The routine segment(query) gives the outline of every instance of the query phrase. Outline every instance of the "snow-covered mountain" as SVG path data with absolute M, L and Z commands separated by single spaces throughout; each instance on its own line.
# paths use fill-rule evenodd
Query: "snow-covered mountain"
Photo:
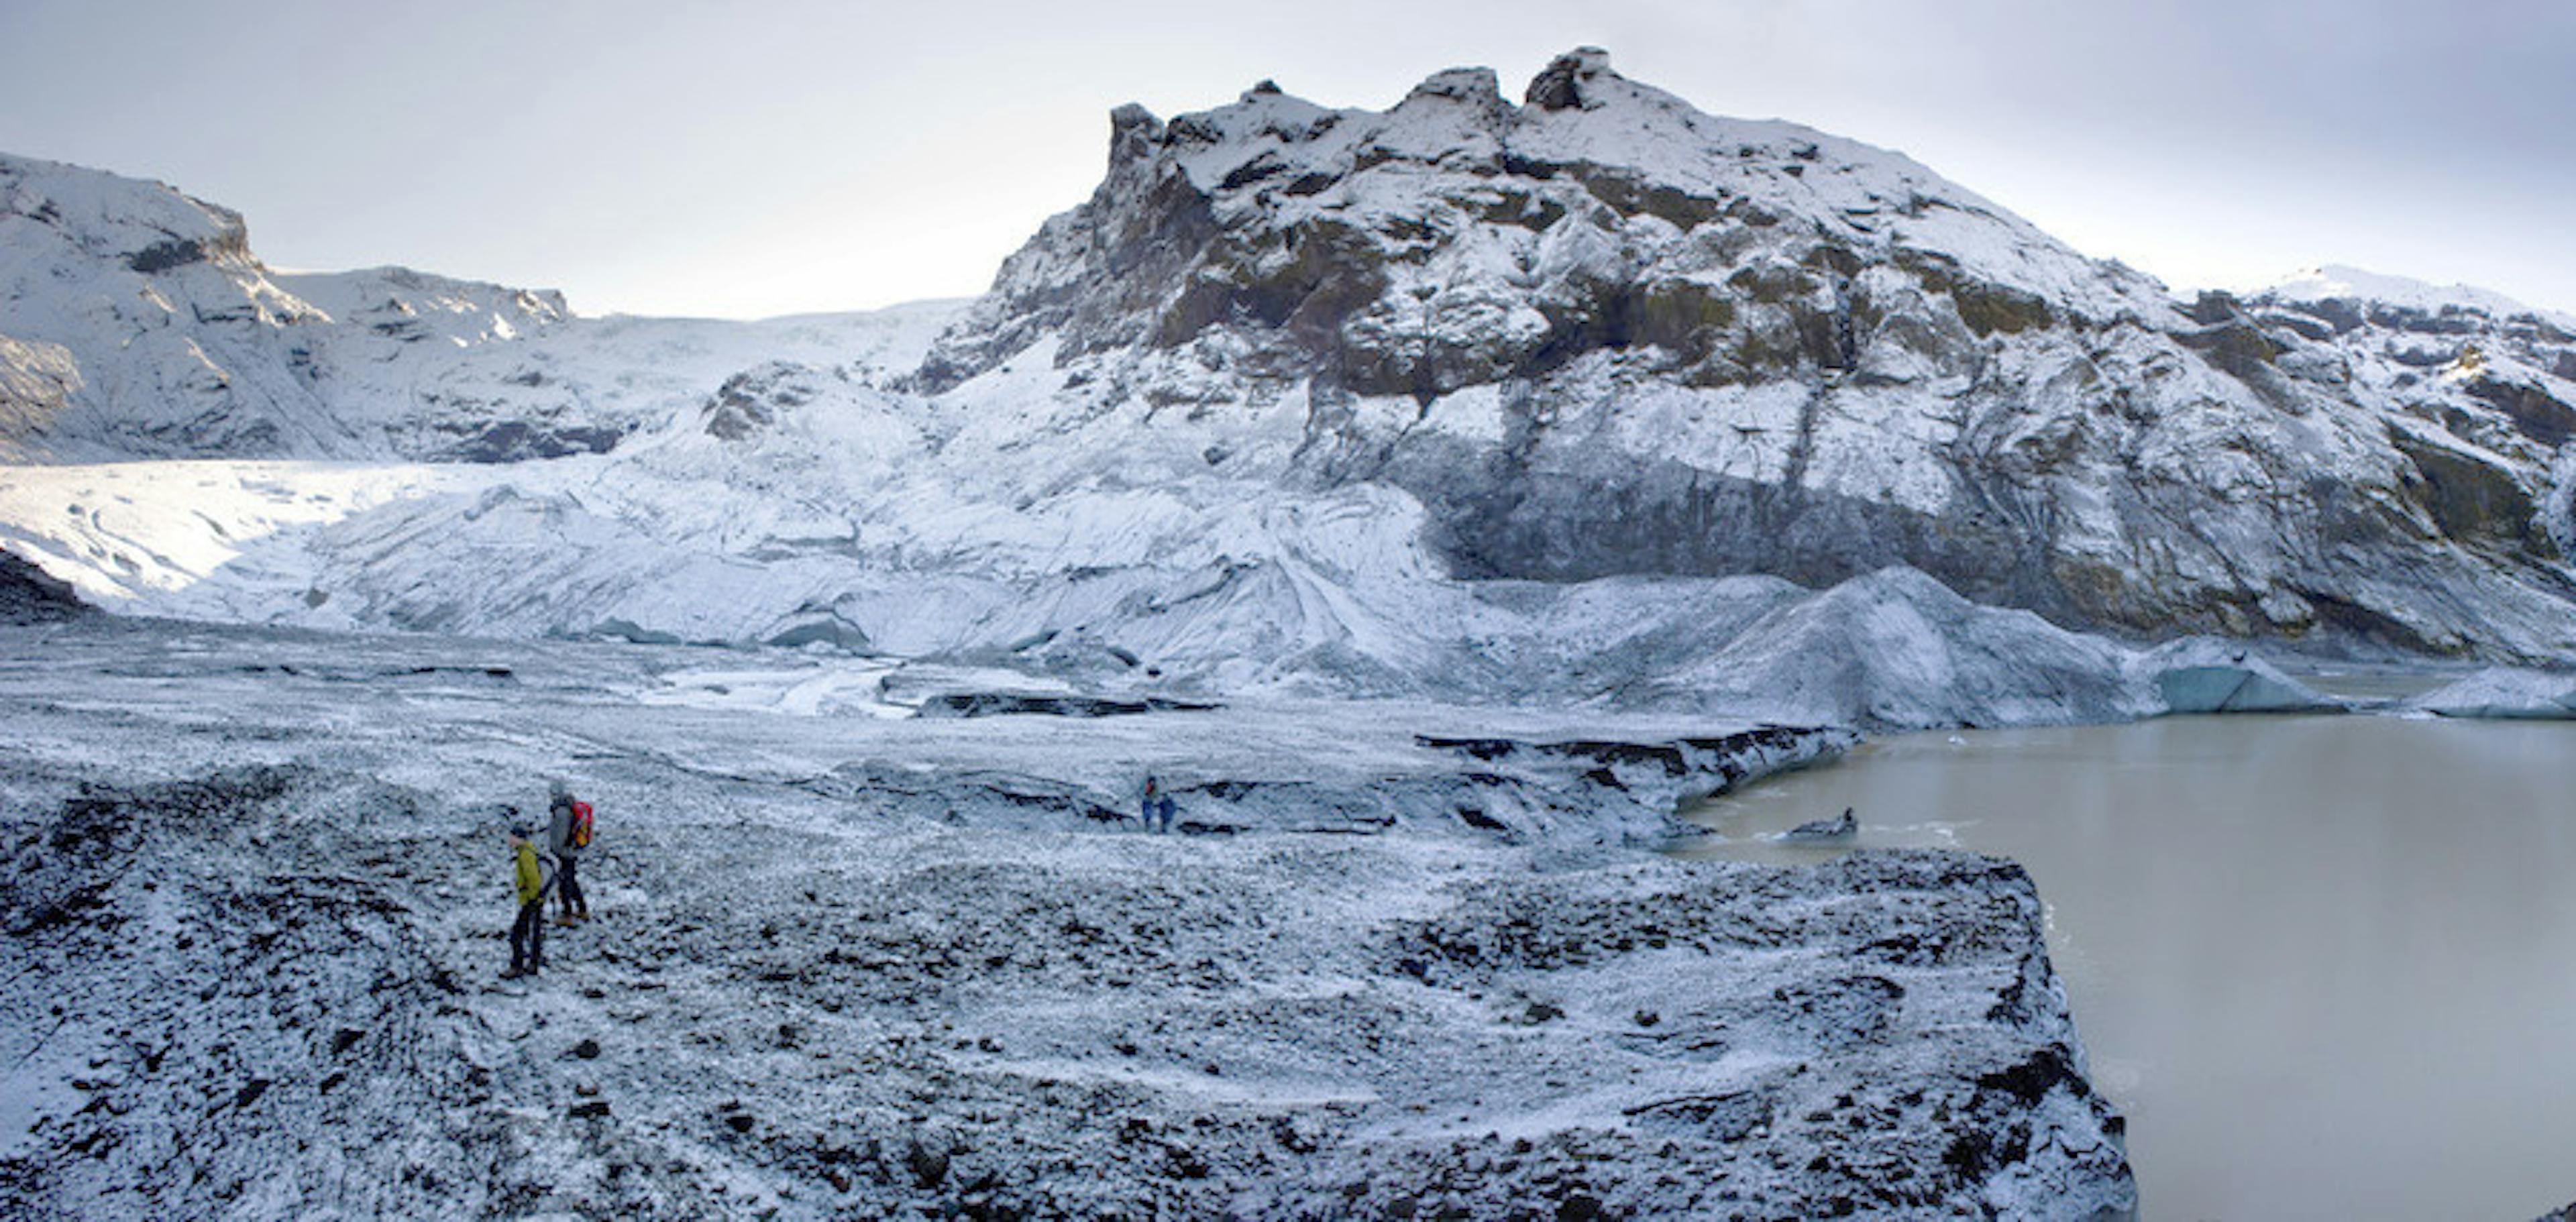
M 827 317 L 745 324 L 707 320 L 575 319 L 560 294 L 460 280 L 393 267 L 324 274 L 275 273 L 254 256 L 240 215 L 164 186 L 56 163 L 0 155 L 0 458 L 42 462 L 195 457 L 501 462 L 604 451 L 684 403 L 692 406 L 724 378 L 762 359 L 911 359 L 882 351 L 889 325 Z M 937 305 L 898 312 L 899 319 L 938 318 Z
M 2161 637 L 2203 630 L 2530 660 L 2576 654 L 2567 328 L 2546 316 L 2466 303 L 2455 312 L 2292 291 L 2179 305 L 2147 277 L 2090 259 L 1903 157 L 1790 125 L 1711 118 L 1579 51 L 1550 64 L 1515 106 L 1486 70 L 1440 72 L 1386 113 L 1321 108 L 1260 85 L 1235 104 L 1162 122 L 1131 106 L 1114 114 L 1108 174 L 1090 201 L 1047 222 L 978 301 L 759 323 L 572 317 L 559 298 L 387 269 L 319 277 L 269 274 L 249 252 L 238 217 L 159 186 L 25 160 L 0 161 L 0 437 L 28 461 L 0 472 L 0 540 L 111 608 L 295 625 L 826 645 L 1039 668 L 1093 684 L 1221 689 L 1280 683 L 1344 692 L 1738 707 L 1796 690 L 1820 719 L 1909 724 L 2118 716 L 2151 710 L 2119 648 L 2064 627 Z M 1830 685 L 1780 651 L 1864 659 Z
M 561 298 L 392 270 L 294 278 L 274 278 L 251 252 L 240 215 L 160 186 L 50 162 L 0 156 L 0 337 L 0 443 L 14 453 L 72 457 L 145 454 L 299 454 L 357 456 L 381 449 L 368 428 L 422 416 L 408 396 L 332 394 L 347 362 L 386 362 L 394 345 L 426 342 L 461 348 L 540 331 L 567 316 Z
M 1773 573 L 1819 586 L 1889 563 L 1917 566 L 1978 599 L 2037 608 L 2062 621 L 2142 633 L 2337 634 L 2436 651 L 2561 651 L 2570 644 L 2565 467 L 2552 467 L 2575 386 L 2545 361 L 2506 392 L 2454 394 L 2428 419 L 2418 397 L 2351 372 L 2328 334 L 2251 316 L 2223 297 L 2180 307 L 2144 276 L 2087 258 L 1903 157 L 1785 124 L 1720 120 L 1615 74 L 1597 51 L 1561 57 L 1512 106 L 1483 70 L 1440 73 L 1386 114 L 1323 109 L 1260 87 L 1230 106 L 1161 123 L 1133 108 L 1115 116 L 1110 173 L 1090 202 L 1049 222 L 924 365 L 924 389 L 955 387 L 1004 363 L 1043 358 L 1060 370 L 1059 414 L 1072 418 L 1140 397 L 1223 454 L 1238 423 L 1289 404 L 1306 426 L 1279 477 L 1323 484 L 1390 483 L 1421 500 L 1444 564 L 1459 574 L 1565 580 L 1619 573 Z M 2564 353 L 2565 331 L 2536 316 L 2485 314 L 2546 351 Z

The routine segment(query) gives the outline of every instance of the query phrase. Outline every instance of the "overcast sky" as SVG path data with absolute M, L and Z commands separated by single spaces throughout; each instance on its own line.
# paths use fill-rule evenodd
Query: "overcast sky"
M 1494 66 L 1512 94 L 1554 54 L 1584 43 L 1608 47 L 1618 70 L 1722 115 L 1787 118 L 1909 154 L 2096 256 L 2118 258 L 2181 286 L 2250 287 L 2320 262 L 2484 287 L 2576 312 L 2576 0 L 2186 0 L 2128 5 L 2067 0 L 1467 0 L 1263 3 L 688 3 L 426 0 L 403 4 L 0 0 L 0 149 L 160 179 L 247 214 L 255 248 L 273 267 L 330 269 L 388 263 L 567 292 L 580 311 L 758 316 L 974 294 L 1045 216 L 1083 200 L 1102 172 L 1111 107 L 1133 99 L 1164 115 L 1223 104 L 1261 77 L 1323 104 L 1385 108 L 1435 69 Z

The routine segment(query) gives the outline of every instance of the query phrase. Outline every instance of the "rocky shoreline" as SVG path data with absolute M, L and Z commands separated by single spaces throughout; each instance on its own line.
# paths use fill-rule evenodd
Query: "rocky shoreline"
M 914 720 L 725 714 L 639 702 L 673 650 L 307 637 L 119 624 L 10 630 L 0 638 L 0 690 L 9 692 L 6 989 L 13 1133 L 0 1134 L 0 1199 L 30 1215 L 392 1213 L 1032 1217 L 2091 1216 L 2135 1207 L 2116 1114 L 2088 1085 L 2028 877 L 2010 863 L 1962 854 L 1869 851 L 1804 869 L 1678 860 L 1649 850 L 1657 804 L 1837 749 L 1847 736 L 1740 726 L 1666 738 L 1616 718 L 1564 723 L 1359 706 Z M 603 837 L 584 875 L 602 919 L 554 939 L 549 973 L 524 990 L 496 981 L 506 903 L 494 803 L 533 796 L 551 771 L 567 772 L 602 808 Z M 1176 752 L 1187 836 L 1137 833 L 1113 781 Z

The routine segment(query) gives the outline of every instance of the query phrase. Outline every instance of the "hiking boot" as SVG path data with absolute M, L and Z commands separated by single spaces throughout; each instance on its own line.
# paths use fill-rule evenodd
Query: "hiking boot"
M 577 918 L 567 913 L 554 917 L 553 922 L 556 926 L 569 928 L 577 924 Z
M 499 974 L 499 978 L 504 980 L 519 979 L 532 973 L 514 964 Z

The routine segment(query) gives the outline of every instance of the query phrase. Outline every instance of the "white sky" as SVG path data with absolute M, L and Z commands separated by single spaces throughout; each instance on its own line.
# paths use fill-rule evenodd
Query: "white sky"
M 2187 0 L 2121 5 L 2085 0 L 1489 0 L 1140 3 L 498 2 L 160 3 L 0 0 L 0 149 L 167 181 L 247 214 L 256 251 L 280 268 L 330 269 L 386 263 L 566 292 L 580 311 L 752 317 L 974 294 L 1044 217 L 1085 199 L 1103 168 L 1110 108 L 1133 99 L 1163 115 L 1220 105 L 1265 76 L 1315 102 L 1385 108 L 1432 71 L 1464 63 L 1496 67 L 1512 95 L 1554 54 L 1583 43 L 1608 47 L 1617 69 L 1719 114 L 1786 118 L 1905 152 L 2096 256 L 2116 257 L 2181 286 L 2249 287 L 2324 261 L 2493 288 L 2536 305 L 2576 311 L 2576 0 Z

